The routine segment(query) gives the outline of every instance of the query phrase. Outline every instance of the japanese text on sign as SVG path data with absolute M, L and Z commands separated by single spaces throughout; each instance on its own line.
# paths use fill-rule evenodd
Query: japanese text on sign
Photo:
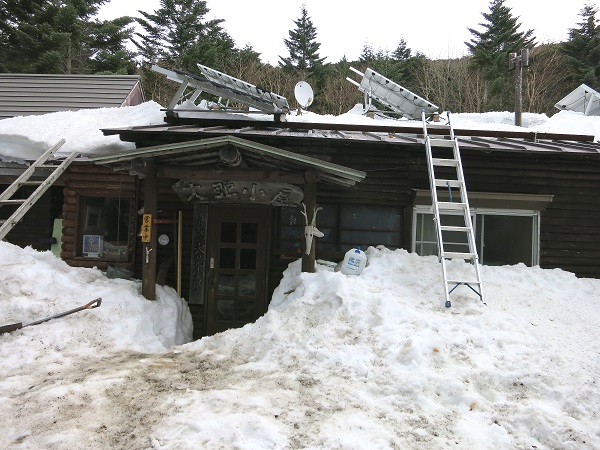
M 142 228 L 141 232 L 142 236 L 142 242 L 146 243 L 151 241 L 152 223 L 152 215 L 150 214 L 143 214 L 142 223 Z

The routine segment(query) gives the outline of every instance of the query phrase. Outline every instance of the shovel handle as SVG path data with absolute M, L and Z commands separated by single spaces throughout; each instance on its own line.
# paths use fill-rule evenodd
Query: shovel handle
M 102 298 L 98 298 L 93 300 L 86 304 L 68 311 L 60 313 L 50 317 L 46 318 L 24 325 L 23 327 L 40 324 L 41 323 L 46 322 L 53 319 L 63 317 L 74 313 L 80 311 L 87 309 L 91 309 L 99 307 L 101 304 Z

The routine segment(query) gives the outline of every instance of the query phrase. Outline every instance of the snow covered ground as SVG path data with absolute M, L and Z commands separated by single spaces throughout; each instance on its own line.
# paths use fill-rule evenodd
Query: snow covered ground
M 379 248 L 368 248 L 369 264 L 360 276 L 344 275 L 321 261 L 316 274 L 301 273 L 299 262 L 291 263 L 274 295 L 269 311 L 255 323 L 191 343 L 191 320 L 185 304 L 171 288 L 158 288 L 158 301 L 146 301 L 140 294 L 140 281 L 108 279 L 97 269 L 71 268 L 51 254 L 0 242 L 0 325 L 20 321 L 26 323 L 76 307 L 102 296 L 102 306 L 0 336 L 0 410 L 3 421 L 0 449 L 447 449 L 600 449 L 600 327 L 600 280 L 580 279 L 564 271 L 517 266 L 482 267 L 487 307 L 465 288 L 448 309 L 444 308 L 440 267 L 436 258 Z M 466 263 L 453 261 L 453 270 L 466 270 Z

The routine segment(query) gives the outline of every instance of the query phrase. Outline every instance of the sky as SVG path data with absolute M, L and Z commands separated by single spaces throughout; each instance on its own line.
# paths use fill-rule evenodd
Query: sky
M 352 2 L 337 0 L 252 0 L 207 0 L 210 11 L 206 18 L 225 19 L 223 26 L 234 39 L 238 48 L 250 43 L 266 63 L 277 64 L 280 56 L 286 56 L 287 52 L 283 40 L 289 37 L 288 31 L 295 28 L 294 20 L 299 19 L 301 7 L 304 3 L 317 31 L 317 42 L 321 43 L 320 56 L 327 57 L 327 62 L 335 63 L 345 55 L 349 60 L 357 60 L 366 42 L 376 49 L 393 51 L 402 37 L 414 53 L 420 52 L 433 59 L 460 57 L 468 53 L 464 42 L 473 38 L 467 28 L 481 29 L 478 24 L 484 21 L 482 13 L 489 12 L 490 0 L 461 0 L 453 2 L 445 0 L 430 0 L 426 2 L 383 0 L 375 2 Z M 533 29 L 539 43 L 563 42 L 568 37 L 568 29 L 576 27 L 580 19 L 580 12 L 585 4 L 600 5 L 600 0 L 506 0 L 505 5 L 511 8 L 514 16 L 520 18 L 522 30 Z M 136 10 L 152 12 L 160 6 L 159 0 L 112 0 L 101 9 L 101 18 L 108 19 L 123 15 L 137 15 Z

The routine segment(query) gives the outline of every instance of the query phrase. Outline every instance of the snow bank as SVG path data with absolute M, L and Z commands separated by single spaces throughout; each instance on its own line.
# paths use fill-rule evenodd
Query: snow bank
M 74 268 L 69 266 L 50 252 L 38 252 L 29 247 L 24 249 L 5 242 L 0 242 L 0 325 L 20 322 L 27 324 L 83 305 L 99 297 L 103 299 L 100 307 L 75 313 L 71 315 L 0 336 L 4 340 L 0 350 L 0 354 L 6 366 L 29 364 L 39 357 L 40 348 L 32 343 L 43 342 L 47 352 L 53 353 L 57 359 L 63 358 L 65 354 L 92 355 L 101 350 L 130 350 L 148 352 L 161 352 L 173 346 L 190 341 L 192 329 L 191 316 L 185 302 L 181 300 L 171 288 L 158 287 L 157 301 L 146 300 L 140 294 L 141 282 L 118 279 L 108 279 L 99 269 Z

